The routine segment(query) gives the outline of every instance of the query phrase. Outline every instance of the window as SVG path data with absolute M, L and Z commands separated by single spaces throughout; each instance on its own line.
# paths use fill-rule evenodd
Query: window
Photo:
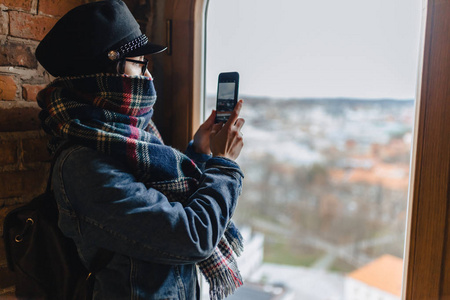
M 449 34 L 447 23 L 450 13 L 450 3 L 432 0 L 423 1 L 423 18 L 419 75 L 420 84 L 414 130 L 410 194 L 410 202 L 408 210 L 408 229 L 406 242 L 405 271 L 403 283 L 403 297 L 408 300 L 441 299 L 450 296 L 450 287 L 445 284 L 450 278 L 450 250 L 448 234 L 450 230 L 450 213 L 447 208 L 450 177 L 450 159 L 447 154 L 450 150 L 450 144 L 447 138 L 450 134 L 450 125 L 448 100 L 449 96 L 448 85 L 450 77 L 446 54 L 450 52 Z M 165 118 L 158 124 L 165 124 L 165 138 L 168 143 L 182 148 L 192 135 L 200 120 L 190 108 L 199 105 L 202 86 L 204 24 L 206 0 L 187 0 L 182 2 L 165 2 L 165 9 L 155 24 L 153 36 L 162 43 L 166 33 L 166 20 L 172 20 L 172 55 L 155 56 L 155 70 L 160 72 L 160 82 L 164 77 L 163 88 L 158 89 Z M 177 107 L 175 111 L 164 107 Z M 189 128 L 182 133 L 180 128 Z
M 210 0 L 207 13 L 206 102 L 206 114 L 214 107 L 218 72 L 239 71 L 241 75 L 241 95 L 246 101 L 243 115 L 246 119 L 244 134 L 246 145 L 238 161 L 246 174 L 244 189 L 235 218 L 238 223 L 264 235 L 264 268 L 249 270 L 248 281 L 258 284 L 282 283 L 299 295 L 306 293 L 317 296 L 346 297 L 343 286 L 350 276 L 369 285 L 371 278 L 353 275 L 372 263 L 387 280 L 392 264 L 385 265 L 385 254 L 392 256 L 386 259 L 400 260 L 396 280 L 400 283 L 395 291 L 383 286 L 378 289 L 382 292 L 387 290 L 399 298 L 401 289 L 408 183 L 417 71 L 421 14 L 421 2 L 383 1 L 372 3 L 356 1 L 323 1 L 303 4 L 296 1 L 285 1 L 275 4 L 269 1 L 232 1 Z M 317 280 L 324 286 L 320 290 L 308 280 L 303 287 L 298 277 L 295 282 L 283 281 L 284 264 L 312 274 L 325 270 L 325 275 Z

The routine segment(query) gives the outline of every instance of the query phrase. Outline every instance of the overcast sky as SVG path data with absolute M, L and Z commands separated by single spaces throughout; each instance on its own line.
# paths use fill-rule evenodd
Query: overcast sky
M 415 97 L 417 79 L 422 10 L 422 0 L 247 0 L 210 0 L 207 15 L 207 35 L 206 90 L 207 94 L 215 94 L 217 87 L 217 74 L 224 71 L 238 71 L 241 77 L 240 88 L 240 95 L 259 95 L 275 97 L 338 97 L 411 99 Z

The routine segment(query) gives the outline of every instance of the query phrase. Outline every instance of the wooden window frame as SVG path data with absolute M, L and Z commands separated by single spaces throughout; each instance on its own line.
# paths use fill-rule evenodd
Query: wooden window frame
M 402 299 L 412 300 L 439 299 L 450 299 L 450 281 L 450 191 L 450 62 L 450 0 L 424 0 L 422 52 L 420 63 L 412 155 L 408 208 L 408 219 L 404 261 L 404 275 Z M 156 0 L 164 6 L 164 21 L 159 23 L 171 24 L 171 36 L 166 34 L 172 53 L 155 59 L 156 73 L 161 74 L 160 91 L 162 88 L 162 112 L 159 117 L 163 133 L 170 144 L 180 149 L 185 146 L 200 123 L 204 89 L 203 82 L 204 66 L 205 10 L 208 0 Z M 159 26 L 160 37 L 161 29 L 165 26 Z
M 155 76 L 155 83 L 158 93 L 158 100 L 154 110 L 160 109 L 154 119 L 167 143 L 178 149 L 183 150 L 192 137 L 199 126 L 202 116 L 204 87 L 203 83 L 205 42 L 204 23 L 207 0 L 187 0 L 183 1 L 173 0 L 156 0 L 156 6 L 161 14 L 162 18 L 156 14 L 151 36 L 169 47 L 164 55 L 154 55 L 153 60 L 153 72 Z
M 449 238 L 450 220 L 450 189 L 450 83 L 450 0 L 429 0 L 424 2 L 424 41 L 422 45 L 421 66 L 419 73 L 419 83 L 415 129 L 412 157 L 409 205 L 408 210 L 408 232 L 406 243 L 403 295 L 404 299 L 425 300 L 430 299 L 450 299 L 450 285 L 445 283 L 450 283 L 450 242 Z

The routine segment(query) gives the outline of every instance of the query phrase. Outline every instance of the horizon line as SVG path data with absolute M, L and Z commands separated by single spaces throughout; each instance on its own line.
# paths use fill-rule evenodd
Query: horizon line
M 309 100 L 328 100 L 339 101 L 339 100 L 362 101 L 415 101 L 415 98 L 395 98 L 383 97 L 375 98 L 353 97 L 338 96 L 334 97 L 323 97 L 319 96 L 313 97 L 280 97 L 255 95 L 241 94 L 240 93 L 239 98 L 252 98 L 273 99 L 285 101 L 296 100 L 304 100 L 302 101 Z M 205 97 L 207 98 L 212 97 L 216 97 L 216 94 L 207 94 Z

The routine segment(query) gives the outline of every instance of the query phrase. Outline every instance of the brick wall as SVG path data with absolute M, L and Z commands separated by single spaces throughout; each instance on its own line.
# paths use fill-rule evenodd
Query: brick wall
M 40 127 L 38 116 L 39 109 L 36 102 L 36 93 L 52 80 L 51 76 L 39 65 L 34 56 L 35 50 L 39 42 L 52 27 L 61 16 L 74 7 L 87 2 L 94 2 L 87 0 L 0 0 L 0 236 L 2 233 L 3 221 L 6 214 L 12 209 L 31 200 L 35 196 L 44 191 L 49 169 L 49 156 L 46 149 L 47 137 Z M 0 298 L 14 295 L 14 276 L 7 270 L 3 241 L 0 239 Z M 150 10 L 153 0 L 124 0 L 135 15 L 143 28 L 147 28 L 149 18 L 145 12 Z

